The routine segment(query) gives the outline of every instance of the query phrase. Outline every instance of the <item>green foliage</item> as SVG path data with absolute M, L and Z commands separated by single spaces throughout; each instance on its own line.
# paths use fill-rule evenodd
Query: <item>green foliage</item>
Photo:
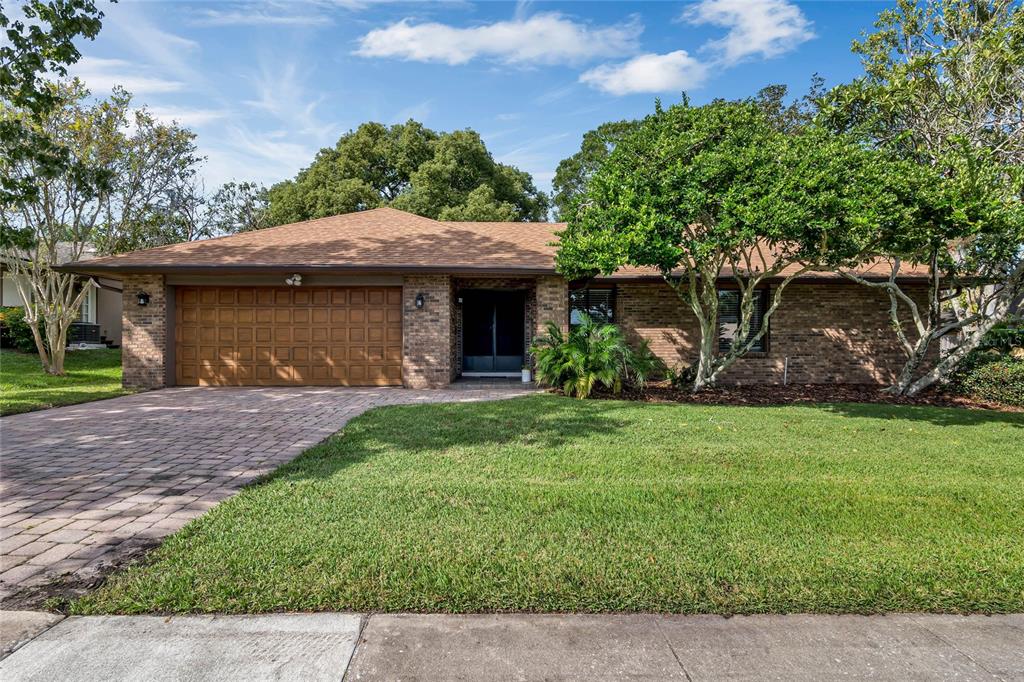
M 561 161 L 557 167 L 552 183 L 553 194 L 552 200 L 559 220 L 565 219 L 571 212 L 572 206 L 584 192 L 588 181 L 606 159 L 620 139 L 635 130 L 641 124 L 636 119 L 605 123 L 584 134 L 580 150 L 575 154 Z
M 787 119 L 763 100 L 716 101 L 698 108 L 685 103 L 657 110 L 620 139 L 587 182 L 585 191 L 572 202 L 556 256 L 557 269 L 569 279 L 611 273 L 623 266 L 651 267 L 659 271 L 697 316 L 701 334 L 695 389 L 711 384 L 764 333 L 789 278 L 773 287 L 773 298 L 759 329 L 741 329 L 738 337 L 749 340 L 720 355 L 717 350 L 718 279 L 731 276 L 741 292 L 741 310 L 750 311 L 757 286 L 789 269 L 824 269 L 858 261 L 876 232 L 904 230 L 944 208 L 929 189 L 939 182 L 938 176 L 916 165 L 863 146 L 856 138 Z
M 1013 406 L 1024 407 L 1024 359 L 1017 359 L 991 351 L 973 353 L 961 363 L 951 382 L 952 387 L 956 392 L 974 399 L 990 401 Z
M 77 62 L 81 55 L 73 41 L 80 36 L 93 39 L 100 30 L 103 13 L 96 9 L 94 0 L 30 0 L 20 5 L 24 20 L 10 18 L 0 3 L 0 26 L 6 38 L 0 45 L 0 101 L 26 112 L 26 117 L 0 117 L 0 205 L 28 200 L 37 196 L 39 189 L 31 178 L 9 172 L 8 166 L 21 163 L 28 163 L 38 168 L 39 172 L 54 175 L 68 170 L 73 161 L 65 148 L 39 130 L 38 123 L 60 105 L 60 98 L 46 83 L 44 77 L 49 73 L 66 77 L 66 67 Z
M 609 274 L 624 265 L 651 266 L 665 273 L 710 264 L 742 261 L 745 254 L 759 244 L 772 246 L 779 261 L 833 264 L 858 256 L 862 232 L 884 225 L 905 226 L 921 218 L 913 181 L 935 181 L 912 166 L 863 147 L 852 137 L 832 134 L 818 127 L 807 127 L 798 134 L 783 134 L 755 100 L 731 102 L 719 101 L 697 108 L 686 103 L 658 110 L 620 141 L 590 180 L 585 193 L 572 210 L 556 258 L 561 271 L 571 276 L 598 272 Z
M 1024 319 L 1018 316 L 997 325 L 989 330 L 979 345 L 977 350 L 995 350 L 1002 353 L 1008 353 L 1015 348 L 1024 348 Z
M 230 234 L 255 230 L 270 226 L 268 211 L 268 190 L 261 185 L 253 182 L 228 182 L 218 189 L 209 200 L 205 216 L 213 234 Z
M 411 120 L 391 127 L 369 122 L 342 136 L 334 148 L 321 150 L 310 166 L 299 173 L 296 178 L 273 185 L 268 194 L 268 222 L 275 225 L 373 208 L 387 205 L 435 219 L 517 221 L 546 219 L 549 199 L 536 188 L 528 174 L 513 167 L 495 162 L 477 133 L 471 130 L 461 130 L 450 133 L 435 132 Z
M 904 159 L 938 170 L 945 181 L 941 190 L 946 212 L 901 229 L 879 232 L 877 253 L 913 262 L 933 263 L 946 279 L 1005 281 L 1021 261 L 1024 241 L 1024 136 L 1020 135 L 1020 113 L 1024 107 L 1024 7 L 1010 0 L 898 0 L 895 6 L 881 12 L 873 33 L 854 43 L 854 51 L 861 56 L 865 74 L 849 84 L 836 87 L 825 97 L 820 120 L 834 129 L 849 132 Z
M 530 351 L 535 356 L 537 379 L 543 383 L 560 388 L 567 394 L 583 399 L 588 397 L 599 383 L 618 394 L 626 384 L 642 387 L 653 376 L 664 370 L 663 365 L 644 340 L 635 349 L 630 347 L 618 326 L 597 321 L 583 313 L 578 325 L 574 326 L 566 336 L 555 323 L 548 322 L 547 334 L 534 341 Z
M 24 309 L 20 307 L 0 307 L 0 347 L 13 348 L 24 353 L 36 353 L 36 346 L 31 329 L 24 318 Z

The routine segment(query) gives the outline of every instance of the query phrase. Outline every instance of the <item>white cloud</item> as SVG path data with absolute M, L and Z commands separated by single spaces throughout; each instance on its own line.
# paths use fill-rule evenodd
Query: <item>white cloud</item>
M 724 38 L 707 43 L 704 47 L 718 53 L 722 62 L 730 66 L 752 56 L 768 58 L 780 55 L 815 37 L 811 23 L 798 7 L 785 0 L 702 0 L 684 12 L 683 19 L 694 25 L 706 24 L 727 28 L 728 32 Z
M 320 26 L 331 24 L 332 20 L 327 15 L 308 13 L 302 14 L 282 13 L 252 8 L 227 10 L 211 9 L 202 10 L 192 22 L 200 26 Z
M 635 49 L 637 38 L 644 28 L 636 19 L 624 24 L 596 28 L 573 21 L 557 13 L 542 13 L 526 18 L 518 18 L 475 27 L 461 28 L 439 23 L 414 24 L 407 18 L 385 28 L 372 30 L 361 38 L 355 54 L 366 57 L 389 57 L 412 61 L 439 62 L 454 65 L 464 64 L 476 58 L 493 58 L 505 63 L 515 64 L 579 62 L 594 58 L 625 54 Z
M 257 95 L 255 99 L 245 100 L 244 104 L 272 115 L 300 135 L 312 136 L 319 142 L 325 141 L 335 129 L 335 124 L 321 121 L 316 110 L 324 98 L 324 94 L 312 95 L 308 93 L 303 74 L 308 74 L 310 69 L 302 68 L 294 61 L 270 65 L 271 58 L 263 58 L 260 72 L 253 79 Z
M 679 50 L 664 54 L 643 54 L 622 63 L 601 65 L 580 75 L 580 81 L 609 94 L 622 95 L 641 93 L 653 93 L 678 92 L 700 86 L 708 76 L 707 66 L 691 56 L 684 50 Z
M 188 128 L 198 128 L 222 120 L 232 113 L 226 109 L 191 109 L 182 107 L 166 106 L 149 106 L 146 110 L 157 119 L 165 123 L 175 123 Z
M 141 95 L 175 92 L 184 89 L 184 83 L 151 75 L 150 70 L 141 68 L 138 64 L 120 59 L 110 59 L 91 57 L 84 57 L 71 68 L 71 75 L 80 78 L 97 97 L 106 97 L 115 86 L 121 86 L 134 95 Z
M 157 26 L 139 10 L 139 6 L 132 3 L 120 3 L 107 10 L 108 19 L 104 21 L 103 35 L 113 37 L 123 48 L 142 58 L 151 66 L 178 79 L 186 82 L 191 88 L 202 81 L 202 75 L 193 65 L 193 60 L 200 50 L 199 44 L 195 41 L 163 30 Z

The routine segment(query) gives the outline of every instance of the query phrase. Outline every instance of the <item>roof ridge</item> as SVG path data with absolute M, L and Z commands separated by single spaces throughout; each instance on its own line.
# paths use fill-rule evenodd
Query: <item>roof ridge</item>
M 415 218 L 443 225 L 444 223 L 436 220 L 406 211 L 388 206 L 379 206 L 371 209 L 360 210 L 308 219 L 300 221 L 251 230 L 191 241 L 178 242 L 102 256 L 103 259 L 116 258 L 144 252 L 158 252 L 185 244 L 196 243 L 208 243 L 233 238 L 252 233 L 264 233 L 288 227 L 294 227 L 315 222 L 345 217 L 362 215 L 385 210 L 400 213 Z

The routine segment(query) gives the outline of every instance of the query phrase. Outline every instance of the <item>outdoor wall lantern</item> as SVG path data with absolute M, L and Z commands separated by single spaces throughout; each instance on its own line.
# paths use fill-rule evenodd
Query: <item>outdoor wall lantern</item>
M 143 307 L 148 305 L 150 300 L 150 295 L 144 291 L 139 291 L 137 297 L 138 305 Z
M 425 298 L 423 294 L 419 292 L 415 299 L 415 307 L 418 309 L 423 309 L 425 302 Z

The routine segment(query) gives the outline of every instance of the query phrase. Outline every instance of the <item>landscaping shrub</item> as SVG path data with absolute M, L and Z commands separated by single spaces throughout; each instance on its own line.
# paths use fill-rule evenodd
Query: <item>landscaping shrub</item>
M 20 307 L 0 307 L 0 347 L 11 348 L 27 353 L 36 353 L 36 347 L 31 329 L 24 319 L 24 310 Z
M 986 335 L 979 345 L 978 350 L 995 350 L 1001 353 L 1009 353 L 1014 348 L 1024 347 L 1024 318 L 1017 317 L 1006 321 L 992 328 Z
M 956 392 L 973 399 L 990 401 L 1024 408 L 1024 360 L 1018 359 L 991 351 L 973 353 L 963 361 L 951 384 Z
M 635 349 L 630 347 L 620 329 L 616 325 L 596 321 L 584 314 L 580 323 L 566 335 L 553 323 L 548 323 L 546 335 L 537 339 L 531 347 L 531 352 L 536 358 L 537 377 L 541 382 L 561 388 L 565 393 L 582 399 L 588 397 L 598 383 L 618 394 L 626 384 L 643 387 L 652 376 L 665 370 L 663 364 L 643 340 Z

